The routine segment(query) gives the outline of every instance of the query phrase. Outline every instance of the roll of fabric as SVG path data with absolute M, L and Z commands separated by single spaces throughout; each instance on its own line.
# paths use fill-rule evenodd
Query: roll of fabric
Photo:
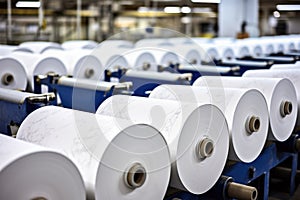
M 271 140 L 284 141 L 288 139 L 292 133 L 296 122 L 297 114 L 297 99 L 295 87 L 291 81 L 287 79 L 275 78 L 262 78 L 240 77 L 229 77 L 206 76 L 198 78 L 193 85 L 198 86 L 214 87 L 225 88 L 234 88 L 255 89 L 259 90 L 264 96 L 267 102 L 269 111 L 270 125 L 268 139 Z
M 209 102 L 222 110 L 228 122 L 229 130 L 231 140 L 229 154 L 229 159 L 232 160 L 247 162 L 252 162 L 257 158 L 262 150 L 267 138 L 269 121 L 267 104 L 263 95 L 258 90 L 252 89 L 241 89 L 225 88 L 223 89 L 211 87 L 188 86 L 172 85 L 162 85 L 155 88 L 148 97 L 153 98 L 175 100 L 175 101 L 196 103 L 199 102 Z
M 300 78 L 299 80 L 300 73 L 300 69 L 287 70 L 281 69 L 275 69 L 273 70 L 250 70 L 246 71 L 243 75 L 245 77 L 259 77 L 282 78 L 286 78 L 290 80 L 293 83 L 296 90 L 297 95 L 298 107 L 297 121 L 296 125 L 298 129 L 300 126 Z
M 167 188 L 170 176 L 170 163 L 169 150 L 165 141 L 159 132 L 155 129 L 149 126 L 141 124 L 133 124 L 127 121 L 111 117 L 98 115 L 59 107 L 47 106 L 35 111 L 28 116 L 21 125 L 16 138 L 55 149 L 63 154 L 73 161 L 81 173 L 84 180 L 88 198 L 93 199 L 128 199 L 128 195 L 132 199 L 163 199 Z
M 82 200 L 86 199 L 85 188 L 82 178 L 77 168 L 68 158 L 53 150 L 32 144 L 0 134 L 0 199 L 12 199 L 16 200 L 29 199 L 67 199 Z
M 97 113 L 99 114 L 118 117 L 132 121 L 132 123 L 143 123 L 151 125 L 161 132 L 167 142 L 170 149 L 172 164 L 172 173 L 170 186 L 189 191 L 195 194 L 201 194 L 209 190 L 216 182 L 221 174 L 226 161 L 229 145 L 228 127 L 224 116 L 220 110 L 211 104 L 198 104 L 184 103 L 173 101 L 136 97 L 120 95 L 116 95 L 109 98 L 99 106 Z

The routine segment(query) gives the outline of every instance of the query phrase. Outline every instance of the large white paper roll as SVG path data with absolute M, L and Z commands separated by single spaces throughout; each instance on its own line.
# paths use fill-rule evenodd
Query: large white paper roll
M 291 64 L 275 64 L 271 66 L 272 71 L 274 69 L 286 69 L 290 70 L 295 69 L 300 69 L 300 61 L 295 62 L 297 63 Z
M 155 47 L 155 48 L 160 47 L 172 46 L 172 43 L 169 42 L 167 38 L 148 38 L 146 39 L 142 39 L 136 42 L 135 45 L 136 48 L 146 48 L 144 47 L 148 48 Z
M 262 150 L 267 138 L 269 121 L 268 114 L 268 108 L 265 100 L 262 94 L 258 90 L 252 89 L 247 90 L 245 89 L 236 89 L 228 88 L 224 89 L 209 87 L 204 87 L 173 85 L 162 85 L 155 88 L 151 93 L 149 97 L 151 98 L 166 99 L 184 102 L 208 102 L 219 107 L 223 111 L 228 123 L 231 141 L 229 153 L 229 160 L 239 160 L 245 162 L 251 162 L 257 158 Z
M 134 125 L 125 120 L 57 107 L 47 106 L 35 111 L 28 116 L 21 125 L 17 135 L 17 138 L 57 150 L 71 159 L 78 168 L 81 173 L 85 183 L 88 197 L 101 200 L 104 199 L 162 199 L 166 191 L 170 176 L 170 162 L 169 151 L 166 142 L 158 131 L 150 126 L 139 124 Z
M 86 199 L 84 184 L 81 176 L 75 165 L 66 157 L 59 153 L 49 149 L 32 144 L 0 134 L 0 199 L 6 200 L 41 199 L 67 199 L 82 200 Z
M 60 75 L 65 75 L 67 74 L 66 67 L 62 64 L 57 64 L 57 60 L 53 59 L 48 59 L 42 55 L 40 54 L 35 54 L 19 52 L 15 52 L 6 57 L 9 58 L 16 60 L 14 61 L 19 61 L 25 68 L 27 76 L 28 84 L 28 89 L 29 91 L 33 91 L 34 87 L 33 83 L 34 75 L 45 75 L 49 73 L 56 73 Z M 11 66 L 6 66 L 9 67 Z
M 131 67 L 132 68 L 141 71 L 157 71 L 157 67 L 158 65 L 157 61 L 154 56 L 150 51 L 149 53 L 149 49 L 140 48 L 136 48 L 131 51 L 126 53 L 124 56 L 125 59 L 128 60 L 129 64 Z
M 199 43 L 199 46 L 203 49 L 204 55 L 202 55 L 202 57 L 203 61 L 208 62 L 210 62 L 214 60 L 220 60 L 221 58 L 221 56 L 218 51 L 216 45 L 212 44 L 202 44 L 200 45 Z
M 97 47 L 98 45 L 98 43 L 94 41 L 90 40 L 71 40 L 69 41 L 63 42 L 61 46 L 62 46 L 62 48 L 67 50 L 82 49 L 93 49 Z
M 296 122 L 297 114 L 297 98 L 295 89 L 293 84 L 290 80 L 286 79 L 276 78 L 267 78 L 233 77 L 227 77 L 205 76 L 197 79 L 193 84 L 195 86 L 203 86 L 224 88 L 235 88 L 256 89 L 260 91 L 264 96 L 267 102 L 268 106 L 270 122 L 270 126 L 268 138 L 270 140 L 274 140 L 283 141 L 287 140 L 292 133 Z
M 65 51 L 55 50 L 49 50 L 44 53 L 45 55 L 53 57 L 60 60 L 60 61 L 66 65 L 68 74 L 71 75 L 76 78 L 88 79 L 97 80 L 103 80 L 104 76 L 104 71 L 103 66 L 101 62 L 98 58 L 97 56 L 97 52 L 95 50 L 85 49 L 74 49 L 72 50 Z
M 19 48 L 22 49 L 22 48 L 26 49 L 26 48 L 33 52 L 34 53 L 41 53 L 49 49 L 62 49 L 62 46 L 61 48 L 60 44 L 52 42 L 35 41 L 27 41 L 29 42 L 24 42 L 19 45 Z
M 123 40 L 107 40 L 103 41 L 99 44 L 97 48 L 125 48 L 133 48 L 134 46 L 134 45 L 131 41 Z
M 172 48 L 170 48 L 171 51 L 177 54 L 180 59 L 180 63 L 195 64 L 200 65 L 202 60 L 201 55 L 203 54 L 202 51 L 203 51 L 201 47 L 195 44 L 196 45 L 192 45 L 192 44 L 190 45 L 177 45 Z
M 132 48 L 119 47 L 113 46 L 108 48 L 106 44 L 98 46 L 96 49 L 93 50 L 93 55 L 94 55 L 100 60 L 103 65 L 105 69 L 109 69 L 112 70 L 118 68 L 130 68 L 130 66 L 129 62 L 126 58 L 125 55 L 131 52 Z
M 226 161 L 229 145 L 228 127 L 224 116 L 220 110 L 214 106 L 209 104 L 204 104 L 200 105 L 183 103 L 172 101 L 120 95 L 116 95 L 109 98 L 100 105 L 97 111 L 98 114 L 102 114 L 110 116 L 114 116 L 126 119 L 130 119 L 133 123 L 143 123 L 150 124 L 161 132 L 167 141 L 171 153 L 172 167 L 172 173 L 170 185 L 177 188 L 187 190 L 196 194 L 201 194 L 207 191 L 215 184 L 223 169 Z
M 21 62 L 11 57 L 3 57 L 5 58 L 0 58 L 0 87 L 3 88 L 10 89 L 25 90 L 27 86 L 28 81 L 27 78 L 27 74 L 25 65 L 21 60 Z
M 281 69 L 278 69 L 274 70 L 250 70 L 246 71 L 243 75 L 245 77 L 265 77 L 282 78 L 286 78 L 290 80 L 293 83 L 296 90 L 297 95 L 298 107 L 297 105 L 298 110 L 297 121 L 297 127 L 300 127 L 300 78 L 299 80 L 300 74 L 300 69 L 287 70 Z
M 9 54 L 12 53 L 16 48 L 17 50 L 17 46 L 10 45 L 6 45 L 0 44 L 0 56 L 4 56 Z

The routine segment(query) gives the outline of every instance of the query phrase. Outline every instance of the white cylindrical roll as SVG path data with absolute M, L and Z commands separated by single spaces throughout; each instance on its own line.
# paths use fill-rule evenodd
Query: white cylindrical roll
M 195 194 L 201 194 L 207 191 L 215 184 L 223 169 L 226 161 L 229 145 L 228 127 L 224 116 L 218 108 L 210 104 L 204 104 L 200 105 L 183 103 L 172 101 L 120 95 L 116 95 L 109 98 L 100 105 L 97 111 L 98 114 L 102 114 L 110 116 L 115 116 L 126 119 L 130 119 L 134 123 L 144 123 L 149 124 L 159 130 L 165 138 L 171 151 L 172 171 L 171 181 L 170 183 L 172 187 L 187 190 Z
M 144 47 L 148 48 L 155 47 L 155 48 L 160 47 L 172 46 L 172 43 L 169 42 L 167 38 L 148 38 L 146 39 L 142 39 L 136 42 L 135 44 L 135 48 L 146 48 Z
M 49 149 L 32 144 L 0 134 L 0 199 L 12 199 L 16 200 L 29 199 L 69 199 L 84 200 L 86 197 L 84 185 L 81 175 L 75 165 L 66 157 L 59 153 Z
M 140 124 L 133 125 L 128 121 L 100 115 L 52 106 L 46 106 L 35 111 L 28 116 L 21 125 L 17 135 L 17 138 L 57 150 L 71 159 L 78 168 L 81 173 L 85 183 L 88 197 L 99 199 L 128 199 L 128 195 L 132 199 L 162 199 L 166 191 L 170 176 L 170 163 L 169 150 L 165 141 L 159 132 L 155 129 L 149 126 Z
M 83 49 L 73 49 L 75 50 L 64 51 L 60 51 L 50 50 L 45 52 L 44 54 L 59 59 L 60 61 L 66 65 L 68 74 L 74 76 L 72 77 L 79 78 L 97 80 L 103 80 L 104 74 L 104 70 L 102 64 L 98 58 L 97 55 L 97 51 L 95 50 Z
M 250 56 L 250 51 L 248 47 L 247 46 L 240 43 L 234 43 L 230 45 L 229 46 L 234 53 L 234 57 L 237 58 L 242 58 L 248 56 Z
M 61 48 L 60 44 L 52 42 L 33 41 L 27 41 L 29 42 L 24 42 L 19 45 L 20 48 L 26 48 L 30 50 L 34 53 L 41 53 L 46 50 L 49 49 L 62 49 L 62 46 Z
M 106 41 L 102 41 L 97 48 L 125 48 L 133 48 L 134 46 L 134 45 L 131 41 L 123 40 L 104 40 Z
M 216 45 L 212 44 L 202 44 L 200 45 L 199 43 L 199 46 L 203 49 L 204 55 L 202 55 L 202 57 L 203 61 L 208 62 L 210 62 L 214 60 L 220 60 L 221 58 L 221 56 L 218 51 Z
M 22 61 L 19 61 L 11 57 L 5 57 L 0 59 L 0 87 L 3 88 L 10 89 L 25 90 L 27 86 L 28 81 L 27 78 L 27 73 L 25 65 Z
M 23 64 L 26 68 L 27 77 L 28 81 L 28 89 L 29 91 L 33 91 L 34 87 L 33 82 L 34 75 L 45 75 L 49 73 L 56 73 L 60 75 L 65 75 L 67 74 L 66 67 L 55 59 L 48 59 L 44 56 L 40 54 L 34 54 L 18 52 L 14 52 L 14 53 L 8 56 L 9 57 L 18 61 Z M 56 64 L 59 63 L 61 64 Z
M 272 71 L 274 69 L 290 69 L 288 70 L 296 69 L 300 69 L 300 63 L 298 60 L 296 63 L 292 64 L 275 64 L 271 66 Z
M 183 63 L 200 65 L 202 60 L 201 56 L 202 52 L 203 51 L 201 47 L 195 44 L 196 45 L 177 45 L 172 48 L 170 48 L 171 51 L 177 54 L 180 59 L 180 63 Z
M 224 88 L 224 89 L 209 87 L 196 87 L 176 85 L 162 85 L 155 88 L 150 94 L 150 98 L 167 99 L 178 101 L 193 102 L 201 102 L 205 101 L 217 106 L 223 111 L 228 123 L 231 140 L 229 155 L 229 160 L 238 160 L 249 163 L 255 160 L 259 155 L 262 150 L 267 138 L 269 121 L 267 104 L 262 94 L 258 90 L 252 89 L 242 89 Z M 252 123 L 256 121 L 256 124 Z
M 94 55 L 100 60 L 103 65 L 105 69 L 110 69 L 112 70 L 118 68 L 130 68 L 130 65 L 128 61 L 125 56 L 127 54 L 131 52 L 132 48 L 118 47 L 115 46 L 109 47 L 109 51 L 106 49 L 108 48 L 106 44 L 102 45 L 102 44 L 95 49 L 94 48 L 93 55 Z
M 287 70 L 277 69 L 275 70 L 250 70 L 246 71 L 243 75 L 245 77 L 265 77 L 282 78 L 286 78 L 290 80 L 293 83 L 296 90 L 297 95 L 298 107 L 297 105 L 298 110 L 297 121 L 297 127 L 300 127 L 300 78 L 299 80 L 300 74 L 300 69 Z
M 128 60 L 129 64 L 131 67 L 132 68 L 141 71 L 157 71 L 157 65 L 158 65 L 157 61 L 154 56 L 150 51 L 149 53 L 149 49 L 137 48 L 136 48 L 131 51 L 126 53 L 124 56 L 125 59 Z
M 270 140 L 274 140 L 283 141 L 287 140 L 292 133 L 296 122 L 297 114 L 297 98 L 295 89 L 293 84 L 290 80 L 286 79 L 276 78 L 267 78 L 225 77 L 205 76 L 197 79 L 193 84 L 195 86 L 201 86 L 225 88 L 235 88 L 256 89 L 260 91 L 264 96 L 267 102 L 269 111 L 270 122 L 270 126 L 268 138 Z
M 78 49 L 93 49 L 97 47 L 98 45 L 98 43 L 94 41 L 90 40 L 70 40 L 72 41 L 67 41 L 63 43 L 61 44 L 63 45 L 61 45 L 63 49 L 69 50 Z
M 0 56 L 5 56 L 11 53 L 16 49 L 18 48 L 17 46 L 7 45 L 0 44 Z

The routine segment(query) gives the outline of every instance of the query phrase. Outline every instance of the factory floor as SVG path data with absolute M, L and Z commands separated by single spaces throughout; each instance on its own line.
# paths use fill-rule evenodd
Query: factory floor
M 296 184 L 296 188 L 294 193 L 293 196 L 290 196 L 289 193 L 289 181 L 286 180 L 282 181 L 275 179 L 271 179 L 270 181 L 269 196 L 269 200 L 300 200 L 300 171 L 299 169 L 297 173 Z

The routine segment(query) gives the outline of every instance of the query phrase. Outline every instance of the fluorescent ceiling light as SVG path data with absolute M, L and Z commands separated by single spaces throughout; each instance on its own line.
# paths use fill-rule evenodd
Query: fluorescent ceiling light
M 165 7 L 164 10 L 165 13 L 180 13 L 181 11 L 180 7 L 174 7 L 176 6 L 172 7 Z
M 282 5 L 280 4 L 276 6 L 277 10 L 282 11 L 300 11 L 300 5 Z
M 21 8 L 39 8 L 40 6 L 40 2 L 38 1 L 19 1 L 16 3 L 16 7 Z
M 184 13 L 190 13 L 191 12 L 191 8 L 187 6 L 185 6 L 181 8 L 181 12 Z
M 190 0 L 194 3 L 221 3 L 221 0 Z
M 274 10 L 273 15 L 275 18 L 279 18 L 280 17 L 280 13 L 277 11 L 275 11 Z
M 211 12 L 212 10 L 212 9 L 208 7 L 204 7 L 202 8 L 193 8 L 192 12 L 193 10 L 193 13 L 198 13 Z
M 136 10 L 141 13 L 146 12 L 150 11 L 149 10 L 149 8 L 147 7 L 140 7 Z

